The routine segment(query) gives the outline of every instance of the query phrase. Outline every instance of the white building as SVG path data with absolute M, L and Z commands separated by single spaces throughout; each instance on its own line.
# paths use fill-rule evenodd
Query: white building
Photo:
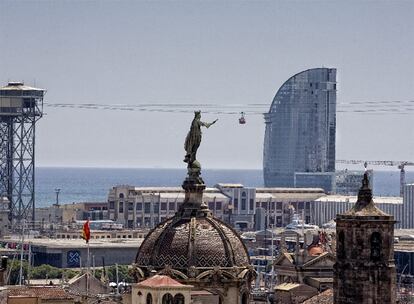
M 404 204 L 401 221 L 401 228 L 409 229 L 413 229 L 414 227 L 414 184 L 406 184 L 404 187 L 404 191 L 403 200 Z
M 352 208 L 352 207 L 357 201 L 357 196 L 331 195 L 327 195 L 317 199 L 312 203 L 311 214 L 311 220 L 315 225 L 321 226 L 335 218 L 337 214 L 343 213 Z M 394 218 L 397 222 L 394 228 L 409 228 L 404 226 L 405 223 L 403 215 L 404 211 L 403 199 L 400 197 L 374 197 L 373 199 L 377 207 L 383 211 L 394 216 Z
M 127 228 L 149 227 L 153 227 L 168 218 L 173 216 L 184 201 L 185 193 L 181 187 L 138 187 L 123 185 L 114 187 L 110 191 L 108 197 L 108 205 L 109 219 L 122 224 Z M 212 210 L 215 216 L 223 220 L 226 208 L 228 208 L 229 198 L 215 188 L 206 188 L 203 195 L 203 202 L 208 205 L 210 210 Z
M 314 200 L 325 195 L 323 189 L 317 188 L 261 188 L 245 187 L 241 184 L 225 184 L 221 183 L 212 188 L 206 188 L 203 194 L 203 200 L 216 217 L 230 223 L 235 227 L 241 229 L 254 229 L 254 218 L 257 208 L 265 209 L 266 222 L 268 226 L 273 225 L 277 227 L 283 227 L 290 223 L 293 213 L 303 214 L 307 223 L 311 223 L 311 205 Z M 180 187 L 150 187 L 116 186 L 110 190 L 108 198 L 108 210 L 110 219 L 122 224 L 127 228 L 148 227 L 153 227 L 167 218 L 173 216 L 184 201 L 185 195 L 184 190 Z

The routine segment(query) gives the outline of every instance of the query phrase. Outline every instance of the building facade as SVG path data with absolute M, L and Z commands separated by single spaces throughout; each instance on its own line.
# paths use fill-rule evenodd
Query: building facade
M 293 76 L 282 85 L 276 94 L 269 111 L 265 115 L 266 131 L 265 129 L 263 168 L 265 187 L 294 187 L 294 172 L 335 172 L 336 106 L 336 69 L 328 68 L 314 68 L 299 73 Z
M 147 227 L 152 228 L 168 218 L 173 217 L 184 201 L 185 193 L 183 189 L 179 187 L 142 187 L 126 186 L 125 185 L 113 187 L 110 191 L 108 197 L 108 205 L 109 219 L 124 225 L 125 228 L 138 228 Z M 203 195 L 203 201 L 215 215 L 217 217 L 223 220 L 225 217 L 225 210 L 227 210 L 230 199 L 222 193 L 217 188 L 207 188 Z
M 351 209 L 357 201 L 357 196 L 332 195 L 328 195 L 319 198 L 312 202 L 310 212 L 311 222 L 321 227 L 325 224 L 336 218 L 337 214 L 343 213 Z M 403 199 L 400 197 L 376 197 L 375 199 L 376 205 L 379 209 L 394 216 L 397 222 L 395 226 L 397 228 L 401 228 L 405 225 L 404 214 L 404 208 Z
M 414 216 L 413 218 L 414 210 L 414 184 L 407 184 L 404 186 L 403 203 L 403 209 L 400 228 L 410 229 L 414 228 Z
M 207 188 L 203 194 L 203 201 L 217 218 L 224 221 L 241 230 L 255 230 L 255 215 L 258 209 L 263 213 L 261 221 L 269 226 L 283 227 L 290 223 L 294 211 L 303 214 L 307 223 L 311 222 L 311 205 L 314 200 L 325 195 L 323 189 L 317 188 L 257 188 L 245 187 L 240 184 L 218 184 L 213 188 Z M 116 186 L 110 190 L 108 198 L 108 205 L 109 219 L 122 224 L 127 228 L 153 227 L 164 220 L 175 215 L 185 198 L 185 194 L 182 188 L 174 187 L 148 187 Z

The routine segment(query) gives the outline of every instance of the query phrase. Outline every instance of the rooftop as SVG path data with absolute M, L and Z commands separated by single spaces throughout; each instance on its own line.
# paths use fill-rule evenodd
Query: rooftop
M 25 239 L 25 243 L 30 242 L 32 246 L 42 246 L 50 248 L 60 249 L 65 248 L 77 248 L 79 249 L 88 247 L 84 239 L 51 239 L 47 238 L 43 239 L 39 239 Z M 144 239 L 120 239 L 90 239 L 89 244 L 90 248 L 136 248 L 140 246 L 143 240 Z M 8 239 L 1 239 L 0 241 L 9 243 L 14 242 L 18 243 L 22 241 L 17 238 L 12 238 Z
M 192 288 L 192 286 L 190 285 L 185 285 L 165 275 L 155 275 L 137 284 L 137 286 L 150 287 L 173 287 L 184 288 L 182 287 Z
M 333 291 L 332 289 L 328 289 L 323 292 L 309 299 L 304 301 L 303 304 L 332 304 L 333 302 Z
M 70 299 L 74 297 L 67 293 L 63 288 L 57 287 L 47 287 L 49 286 L 33 287 L 20 286 L 18 287 L 12 287 L 9 289 L 8 296 L 11 297 L 36 297 L 40 298 L 44 300 L 55 300 Z
M 347 202 L 355 204 L 357 200 L 357 196 L 336 195 L 327 195 L 319 198 L 314 201 L 319 202 Z M 401 197 L 373 197 L 374 202 L 377 204 L 403 204 L 403 198 Z

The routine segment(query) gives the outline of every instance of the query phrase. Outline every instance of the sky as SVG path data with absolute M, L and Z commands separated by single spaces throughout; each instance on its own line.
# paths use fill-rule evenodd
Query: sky
M 322 66 L 338 68 L 337 102 L 414 100 L 414 1 L 147 1 L 13 1 L 1 0 L 0 5 L 0 85 L 6 85 L 8 81 L 20 81 L 46 89 L 45 103 L 62 103 L 140 104 L 145 103 L 213 103 L 224 104 L 271 103 L 277 90 L 289 77 L 303 70 Z M 55 108 L 45 107 L 45 114 L 36 126 L 36 166 L 73 166 L 179 168 L 185 166 L 183 143 L 193 117 L 191 113 L 153 113 Z M 375 115 L 351 113 L 337 113 L 337 159 L 394 160 L 414 160 L 414 112 L 406 115 Z M 247 125 L 238 125 L 238 115 L 204 114 L 203 121 L 219 120 L 216 125 L 204 131 L 198 158 L 204 168 L 232 168 L 249 169 L 262 168 L 264 121 L 261 115 L 246 116 Z

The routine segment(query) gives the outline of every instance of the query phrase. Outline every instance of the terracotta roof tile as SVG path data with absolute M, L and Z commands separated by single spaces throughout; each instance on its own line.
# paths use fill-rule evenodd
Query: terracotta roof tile
M 186 287 L 184 286 L 192 287 L 189 285 L 185 285 L 173 279 L 168 276 L 162 275 L 155 275 L 137 284 L 138 286 L 153 287 Z
M 333 291 L 332 289 L 328 289 L 323 292 L 315 296 L 314 296 L 307 300 L 302 303 L 304 304 L 333 304 Z
M 24 296 L 33 297 L 37 297 L 43 299 L 72 299 L 74 298 L 70 295 L 63 289 L 59 287 L 49 287 L 44 286 L 40 287 L 24 287 L 10 288 L 8 296 L 10 297 L 14 297 L 18 296 L 20 297 Z

